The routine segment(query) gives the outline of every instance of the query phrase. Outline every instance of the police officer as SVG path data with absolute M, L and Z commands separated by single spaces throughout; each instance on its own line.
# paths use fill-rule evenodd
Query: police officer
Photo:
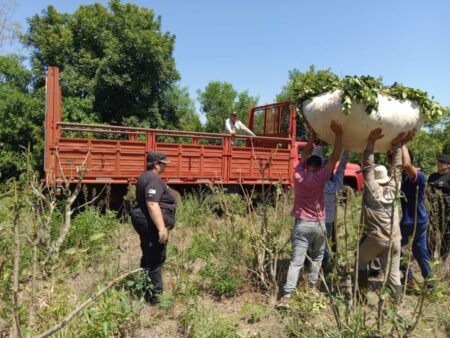
M 147 156 L 147 170 L 142 173 L 138 179 L 136 187 L 136 193 L 137 205 L 131 212 L 132 223 L 140 238 L 142 252 L 141 267 L 146 271 L 151 282 L 151 287 L 146 288 L 144 295 L 146 300 L 152 304 L 158 304 L 163 291 L 162 266 L 166 259 L 166 247 L 169 235 L 168 231 L 174 227 L 175 221 L 176 200 L 174 194 L 159 176 L 165 171 L 166 165 L 170 162 L 164 153 L 158 152 L 150 152 Z
M 431 188 L 431 191 L 434 196 L 439 196 L 435 199 L 438 201 L 438 215 L 436 218 L 439 224 L 435 224 L 435 229 L 440 229 L 442 236 L 442 240 L 440 253 L 442 258 L 446 258 L 450 251 L 450 155 L 446 154 L 441 154 L 437 156 L 437 171 L 429 176 L 428 181 Z M 442 197 L 439 195 L 442 194 Z

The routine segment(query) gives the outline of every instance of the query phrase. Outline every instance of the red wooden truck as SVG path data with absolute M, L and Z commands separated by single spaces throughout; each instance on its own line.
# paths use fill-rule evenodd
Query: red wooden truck
M 76 166 L 84 166 L 87 170 L 81 181 L 86 184 L 101 184 L 126 185 L 136 182 L 137 178 L 146 167 L 146 153 L 155 150 L 165 152 L 171 161 L 162 177 L 172 186 L 188 185 L 221 184 L 225 186 L 249 186 L 265 184 L 280 184 L 288 187 L 293 185 L 293 172 L 299 158 L 299 150 L 305 145 L 305 141 L 296 141 L 296 110 L 287 102 L 278 103 L 251 108 L 248 125 L 255 133 L 257 137 L 239 136 L 241 145 L 232 145 L 232 137 L 228 134 L 140 128 L 94 124 L 69 123 L 61 121 L 61 93 L 58 68 L 49 66 L 46 85 L 45 166 L 46 180 L 48 184 L 57 186 L 63 183 L 64 176 L 74 183 L 78 182 Z M 356 173 L 360 166 L 348 163 L 345 174 L 345 183 L 357 191 L 362 189 L 362 175 Z M 270 162 L 263 175 L 261 169 L 269 160 Z M 92 135 L 102 135 L 102 137 L 92 137 Z M 211 144 L 214 139 L 217 144 Z

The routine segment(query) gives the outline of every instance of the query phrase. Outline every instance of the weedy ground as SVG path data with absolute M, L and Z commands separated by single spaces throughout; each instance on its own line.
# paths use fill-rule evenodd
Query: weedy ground
M 434 263 L 436 289 L 432 292 L 407 293 L 401 306 L 397 309 L 391 304 L 388 292 L 383 291 L 383 278 L 372 279 L 366 303 L 360 303 L 352 295 L 350 286 L 359 234 L 360 197 L 350 200 L 338 208 L 338 252 L 333 258 L 336 269 L 325 279 L 329 293 L 323 284 L 319 293 L 307 288 L 303 271 L 298 289 L 288 309 L 276 308 L 277 298 L 286 276 L 290 255 L 289 239 L 293 220 L 289 215 L 292 205 L 292 195 L 279 189 L 270 199 L 263 198 L 254 204 L 254 196 L 229 195 L 217 190 L 212 193 L 197 193 L 184 196 L 179 202 L 176 228 L 171 232 L 164 272 L 165 292 L 159 307 L 148 306 L 142 299 L 142 290 L 146 284 L 145 275 L 140 273 L 131 276 L 117 284 L 80 313 L 53 336 L 62 337 L 389 337 L 450 337 L 450 314 L 449 267 L 444 263 Z M 141 254 L 138 237 L 127 220 L 119 221 L 114 211 L 99 211 L 93 207 L 88 207 L 74 216 L 72 228 L 58 258 L 40 267 L 36 295 L 36 317 L 33 326 L 29 327 L 28 317 L 31 295 L 31 249 L 23 237 L 20 256 L 19 313 L 23 336 L 36 335 L 59 322 L 93 293 L 120 274 L 138 268 Z M 0 336 L 11 334 L 12 316 L 11 279 L 14 248 L 11 227 L 11 209 L 7 206 L 10 201 L 4 199 L 0 211 L 1 237 L 0 246 L 2 251 L 1 272 Z M 54 228 L 60 224 L 61 213 L 54 213 Z M 421 276 L 417 266 L 413 264 L 416 275 Z M 40 255 L 45 256 L 45 249 L 41 248 Z M 412 328 L 417 318 L 417 326 Z

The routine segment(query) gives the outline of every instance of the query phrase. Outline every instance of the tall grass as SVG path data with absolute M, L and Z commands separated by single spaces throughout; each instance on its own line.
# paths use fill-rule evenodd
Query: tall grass
M 293 198 L 289 191 L 276 190 L 270 198 L 262 199 L 250 194 L 246 195 L 229 194 L 217 187 L 211 191 L 185 195 L 178 206 L 176 227 L 170 236 L 167 261 L 164 267 L 166 290 L 162 307 L 150 313 L 154 325 L 165 319 L 177 320 L 180 335 L 194 337 L 234 337 L 239 335 L 239 325 L 255 325 L 267 321 L 283 326 L 278 335 L 315 337 L 404 336 L 416 318 L 414 312 L 419 300 L 423 298 L 423 306 L 429 309 L 431 303 L 444 309 L 439 324 L 448 331 L 447 318 L 450 313 L 444 306 L 449 304 L 447 282 L 439 282 L 437 292 L 410 299 L 397 312 L 389 301 L 383 306 L 381 327 L 377 327 L 376 303 L 379 291 L 369 292 L 368 304 L 354 303 L 350 276 L 354 276 L 354 263 L 360 237 L 360 220 L 361 196 L 346 200 L 345 205 L 339 207 L 336 225 L 338 230 L 337 243 L 338 251 L 332 255 L 333 271 L 329 276 L 321 275 L 323 284 L 322 293 L 318 294 L 308 289 L 301 279 L 290 309 L 278 312 L 274 309 L 276 291 L 285 282 L 290 254 L 290 238 L 293 220 L 290 214 Z M 117 238 L 132 233 L 131 225 L 118 222 L 114 211 L 101 212 L 94 207 L 87 207 L 75 216 L 58 260 L 44 262 L 48 248 L 43 243 L 39 244 L 39 267 L 35 324 L 30 328 L 27 314 L 30 304 L 32 257 L 32 248 L 27 239 L 32 233 L 32 227 L 25 221 L 30 213 L 30 205 L 24 204 L 22 211 L 20 266 L 20 305 L 18 312 L 24 335 L 39 333 L 61 320 L 91 293 L 84 291 L 83 295 L 69 281 L 89 269 L 96 277 L 89 289 L 93 292 L 118 272 L 119 255 L 130 255 L 117 249 Z M 81 337 L 132 336 L 134 331 L 140 327 L 139 316 L 146 307 L 140 300 L 140 288 L 145 284 L 137 276 L 119 284 L 104 294 L 59 333 L 65 337 Z M 11 291 L 14 245 L 11 223 L 12 198 L 4 195 L 0 204 L 0 226 L 6 235 L 0 238 L 0 248 L 6 257 L 1 265 L 1 314 L 0 332 L 7 334 L 11 329 L 12 302 L 10 295 Z M 62 220 L 60 205 L 51 215 L 50 227 L 55 239 Z M 221 313 L 221 304 L 242 301 L 235 314 Z M 247 300 L 247 295 L 258 293 L 264 301 Z M 130 257 L 137 265 L 140 257 Z M 134 245 L 139 246 L 136 236 Z

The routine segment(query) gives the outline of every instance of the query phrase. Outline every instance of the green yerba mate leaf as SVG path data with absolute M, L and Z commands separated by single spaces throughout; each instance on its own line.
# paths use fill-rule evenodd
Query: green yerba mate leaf
M 409 100 L 415 103 L 419 106 L 420 111 L 428 120 L 443 115 L 444 108 L 432 99 L 428 97 L 427 93 L 418 89 L 410 88 L 396 82 L 390 86 L 385 86 L 382 82 L 382 78 L 375 78 L 371 76 L 347 76 L 340 78 L 329 70 L 315 70 L 314 66 L 310 66 L 309 71 L 302 73 L 297 71 L 294 78 L 291 78 L 288 86 L 300 109 L 304 102 L 320 94 L 337 90 L 341 90 L 341 101 L 343 106 L 342 110 L 345 115 L 351 114 L 352 102 L 360 103 L 366 105 L 365 111 L 370 114 L 378 110 L 378 94 L 380 94 L 400 100 Z

